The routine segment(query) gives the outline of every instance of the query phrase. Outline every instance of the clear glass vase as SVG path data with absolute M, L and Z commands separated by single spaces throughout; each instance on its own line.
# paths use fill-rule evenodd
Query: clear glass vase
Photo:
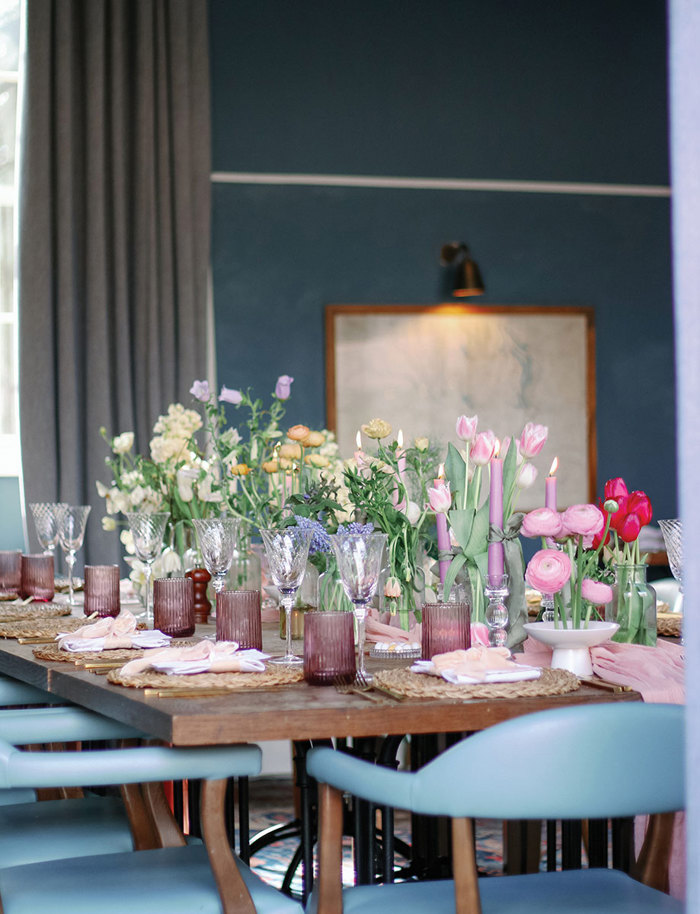
M 654 646 L 657 641 L 656 610 L 656 594 L 652 586 L 646 580 L 647 568 L 646 564 L 615 564 L 614 568 L 615 572 L 615 582 L 613 586 L 613 600 L 606 606 L 606 621 L 617 622 L 620 627 L 613 637 L 613 641 L 624 643 L 631 643 Z
M 353 605 L 346 594 L 338 571 L 337 564 L 333 556 L 329 555 L 327 559 L 326 570 L 318 576 L 318 589 L 317 606 L 320 611 L 353 611 Z
M 309 611 L 314 611 L 318 608 L 317 604 L 318 598 L 318 585 L 319 573 L 316 567 L 308 560 L 302 583 L 297 592 L 291 614 L 292 640 L 299 640 L 303 639 L 304 614 Z M 280 638 L 286 638 L 286 612 L 280 608 Z
M 230 569 L 227 579 L 226 589 L 234 591 L 260 591 L 262 586 L 261 575 L 261 562 L 259 554 L 251 548 L 249 533 L 241 531 L 237 540 Z

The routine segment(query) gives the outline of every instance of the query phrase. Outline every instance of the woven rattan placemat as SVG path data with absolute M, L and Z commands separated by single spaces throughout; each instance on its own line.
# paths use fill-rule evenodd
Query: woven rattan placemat
M 668 637 L 680 637 L 682 633 L 682 615 L 678 613 L 673 613 L 657 612 L 657 630 L 658 634 Z
M 46 603 L 37 603 L 10 605 L 0 605 L 0 623 L 29 620 L 34 621 L 69 616 L 72 612 L 67 605 L 48 602 Z
M 268 669 L 263 672 L 255 673 L 203 673 L 188 675 L 171 675 L 150 670 L 133 676 L 123 676 L 121 670 L 112 670 L 107 677 L 108 681 L 119 685 L 136 688 L 179 689 L 199 689 L 206 690 L 214 688 L 234 691 L 288 686 L 303 680 L 303 670 L 299 667 L 292 668 L 281 667 Z
M 0 602 L 11 601 L 18 599 L 19 595 L 17 591 L 7 590 L 0 590 Z
M 146 649 L 140 648 L 125 648 L 113 650 L 70 652 L 59 648 L 56 643 L 35 648 L 32 652 L 36 658 L 50 662 L 65 662 L 80 665 L 91 662 L 105 661 L 126 663 L 131 660 L 139 658 L 146 653 Z M 197 641 L 191 640 L 178 640 L 172 639 L 170 647 L 186 647 L 194 645 Z
M 53 638 L 60 632 L 73 632 L 86 623 L 84 619 L 73 617 L 64 617 L 57 619 L 42 620 L 38 619 L 28 619 L 0 624 L 0 638 L 38 638 L 42 637 Z
M 384 670 L 374 674 L 375 683 L 398 695 L 409 698 L 450 699 L 457 701 L 481 698 L 509 698 L 542 696 L 562 694 L 576 690 L 580 684 L 578 678 L 573 674 L 565 670 L 543 668 L 540 679 L 506 683 L 486 683 L 470 685 L 454 685 L 432 675 L 416 673 L 404 668 L 399 670 Z

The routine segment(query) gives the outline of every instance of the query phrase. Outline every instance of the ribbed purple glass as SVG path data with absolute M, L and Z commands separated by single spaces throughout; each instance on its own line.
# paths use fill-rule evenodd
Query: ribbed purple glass
M 21 553 L 18 549 L 14 551 L 0 551 L 0 590 L 4 590 L 19 593 L 21 582 Z
M 193 581 L 189 578 L 163 578 L 154 580 L 153 604 L 154 610 L 154 628 L 173 637 L 188 637 L 194 634 L 195 630 L 194 595 L 194 588 Z
M 120 611 L 120 592 L 119 565 L 86 565 L 84 569 L 84 612 L 87 617 L 96 613 L 98 617 L 116 617 Z
M 428 660 L 435 655 L 455 650 L 466 649 L 471 646 L 470 623 L 470 607 L 468 603 L 462 602 L 442 602 L 440 603 L 424 603 L 422 609 L 422 658 Z
M 351 612 L 308 612 L 304 614 L 304 679 L 312 685 L 331 685 L 337 680 L 349 682 L 354 679 L 356 670 L 353 616 Z
M 22 554 L 21 559 L 21 595 L 24 599 L 32 595 L 35 599 L 49 601 L 53 599 L 54 593 L 54 560 L 52 555 L 42 554 L 34 554 L 26 555 Z
M 216 608 L 216 641 L 237 641 L 241 649 L 253 649 L 262 650 L 261 601 L 260 591 L 222 591 L 217 595 Z

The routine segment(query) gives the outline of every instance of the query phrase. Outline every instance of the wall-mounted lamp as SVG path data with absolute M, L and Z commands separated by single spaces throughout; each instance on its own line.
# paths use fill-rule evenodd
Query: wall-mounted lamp
M 475 295 L 480 295 L 484 293 L 484 284 L 477 264 L 471 259 L 467 245 L 460 242 L 452 242 L 442 246 L 440 260 L 442 266 L 457 264 L 454 273 L 454 283 L 452 295 L 456 297 L 465 297 Z

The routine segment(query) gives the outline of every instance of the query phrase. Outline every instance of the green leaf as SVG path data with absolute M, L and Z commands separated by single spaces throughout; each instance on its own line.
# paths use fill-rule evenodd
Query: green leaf
M 444 593 L 443 600 L 448 600 L 457 575 L 465 563 L 466 561 L 466 557 L 463 553 L 455 556 L 451 562 L 445 577 L 444 588 Z
M 489 507 L 488 502 L 485 502 L 476 513 L 467 545 L 463 547 L 468 557 L 473 558 L 479 554 L 487 550 L 488 542 L 489 516 Z
M 464 550 L 467 546 L 469 541 L 476 512 L 472 509 L 453 509 L 449 514 L 449 519 L 452 531 L 460 547 Z
M 445 461 L 445 475 L 450 484 L 451 491 L 454 497 L 458 493 L 463 493 L 466 473 L 466 465 L 463 457 L 455 446 L 449 442 L 447 455 Z

